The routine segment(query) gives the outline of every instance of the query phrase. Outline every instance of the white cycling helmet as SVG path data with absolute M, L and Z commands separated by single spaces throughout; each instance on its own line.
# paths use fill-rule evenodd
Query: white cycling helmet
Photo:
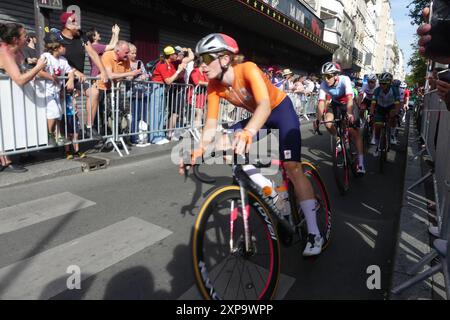
M 236 55 L 240 51 L 236 41 L 232 38 L 224 34 L 218 33 L 213 33 L 203 38 L 197 43 L 195 52 L 197 56 L 207 53 L 217 53 L 223 51 L 228 51 Z
M 370 74 L 369 76 L 368 74 L 367 80 L 370 81 L 375 81 L 376 83 L 377 79 L 377 76 L 374 74 Z
M 393 77 L 391 73 L 387 72 L 381 74 L 379 79 L 380 83 L 389 83 L 387 82 L 391 83 L 393 79 Z
M 328 62 L 323 65 L 321 70 L 321 74 L 327 75 L 328 74 L 338 74 L 342 72 L 342 70 L 339 64 L 332 62 Z
M 402 82 L 400 86 L 401 89 L 406 89 L 407 87 L 407 83 L 406 82 Z

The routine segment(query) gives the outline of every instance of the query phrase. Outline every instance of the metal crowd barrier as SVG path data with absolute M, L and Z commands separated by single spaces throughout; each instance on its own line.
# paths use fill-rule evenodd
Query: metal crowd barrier
M 42 150 L 70 144 L 90 141 L 94 140 L 91 128 L 87 131 L 84 125 L 89 117 L 86 112 L 91 112 L 91 106 L 95 104 L 96 95 L 98 91 L 95 87 L 96 78 L 87 78 L 86 82 L 80 85 L 76 85 L 74 92 L 69 94 L 64 86 L 58 94 L 51 89 L 48 80 L 38 78 L 21 87 L 16 84 L 7 75 L 0 75 L 0 155 L 11 155 Z M 56 135 L 51 135 L 48 131 L 47 104 L 58 109 L 61 115 L 61 121 L 56 124 Z M 108 138 L 108 133 L 104 131 L 103 136 Z M 98 109 L 96 118 L 101 117 Z M 68 78 L 61 77 L 61 83 Z
M 193 127 L 193 113 L 195 110 L 189 102 L 189 96 L 193 94 L 194 86 L 182 84 L 173 84 L 169 86 L 154 82 L 142 81 L 122 81 L 115 85 L 112 92 L 116 113 L 116 121 L 117 135 L 114 140 L 122 141 L 127 138 L 131 143 L 141 145 L 147 145 L 150 143 L 154 143 L 167 137 L 175 139 L 179 137 L 180 132 Z
M 425 149 L 431 159 L 432 168 L 429 173 L 408 188 L 408 193 L 415 195 L 411 190 L 419 184 L 431 177 L 433 179 L 434 193 L 434 201 L 420 197 L 428 203 L 436 206 L 437 219 L 439 234 L 439 238 L 433 242 L 433 247 L 430 253 L 423 257 L 408 273 L 416 276 L 393 289 L 392 293 L 399 293 L 408 288 L 430 277 L 439 271 L 444 274 L 445 287 L 447 299 L 450 299 L 450 275 L 448 267 L 450 262 L 450 191 L 450 113 L 447 109 L 445 103 L 440 100 L 435 90 L 425 95 L 422 113 L 421 129 L 420 134 L 425 143 Z M 424 272 L 417 274 L 423 267 L 438 257 L 438 262 Z
M 309 116 L 314 115 L 317 113 L 318 98 L 317 94 L 307 94 L 309 95 L 294 93 L 288 93 L 289 98 L 292 100 L 294 107 L 299 118 L 304 118 L 309 121 Z
M 60 96 L 51 98 L 60 101 L 62 117 L 54 141 L 48 132 L 46 110 L 50 99 L 45 92 L 48 80 L 36 79 L 22 88 L 13 83 L 9 77 L 4 76 L 0 78 L 0 155 L 9 155 L 52 148 L 58 146 L 76 144 L 102 140 L 101 146 L 110 145 L 123 157 L 119 144 L 128 155 L 127 145 L 145 146 L 170 138 L 175 140 L 187 130 L 199 131 L 204 126 L 207 112 L 207 87 L 182 84 L 167 85 L 148 81 L 121 81 L 112 83 L 110 90 L 99 90 L 96 78 L 86 78 L 85 83 L 78 83 L 73 92 L 67 92 L 65 87 L 61 88 Z M 252 116 L 246 109 L 236 107 L 224 99 L 220 99 L 219 125 L 229 126 Z M 317 95 L 312 95 L 294 103 L 300 117 L 316 113 Z M 67 78 L 61 77 L 61 82 Z

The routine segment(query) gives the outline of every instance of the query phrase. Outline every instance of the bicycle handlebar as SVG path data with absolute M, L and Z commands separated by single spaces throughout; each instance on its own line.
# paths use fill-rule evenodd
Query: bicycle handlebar
M 199 172 L 200 164 L 184 164 L 185 181 L 189 175 L 189 171 L 192 166 L 194 177 L 198 180 L 203 183 L 210 184 L 214 184 L 217 180 L 213 178 Z M 234 154 L 232 149 L 222 150 L 222 154 L 214 151 L 210 153 L 210 157 L 215 158 L 221 156 L 230 155 L 234 155 L 234 164 L 239 165 L 245 165 L 250 164 L 249 158 L 249 154 L 242 155 L 238 155 Z M 259 168 L 267 168 L 273 166 L 271 165 L 276 165 L 280 166 L 282 163 L 282 161 L 276 160 L 272 160 L 267 163 L 263 163 L 260 159 L 256 159 L 252 165 Z M 240 160 L 244 162 L 242 163 L 236 164 L 236 158 L 240 156 Z

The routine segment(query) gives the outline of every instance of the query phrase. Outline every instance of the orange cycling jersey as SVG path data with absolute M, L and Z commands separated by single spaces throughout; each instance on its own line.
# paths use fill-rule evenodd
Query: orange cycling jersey
M 224 98 L 234 105 L 245 109 L 253 113 L 256 109 L 259 103 L 265 99 L 269 99 L 272 111 L 286 98 L 286 94 L 275 87 L 258 66 L 251 62 L 246 62 L 233 67 L 235 78 L 232 87 L 226 87 L 217 80 L 210 80 L 208 87 L 208 104 L 207 119 L 218 119 L 220 98 Z

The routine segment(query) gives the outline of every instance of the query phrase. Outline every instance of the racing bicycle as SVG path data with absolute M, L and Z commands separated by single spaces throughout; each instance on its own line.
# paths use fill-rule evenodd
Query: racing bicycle
M 192 251 L 196 282 L 204 299 L 261 300 L 273 299 L 276 293 L 280 274 L 280 242 L 286 246 L 291 246 L 300 242 L 306 244 L 307 233 L 304 215 L 298 207 L 294 190 L 281 161 L 270 161 L 267 165 L 256 159 L 252 164 L 259 169 L 278 164 L 282 177 L 282 184 L 287 190 L 288 197 L 287 201 L 291 212 L 289 217 L 283 216 L 271 197 L 266 195 L 261 188 L 252 181 L 240 163 L 249 163 L 248 157 L 238 159 L 237 155 L 232 166 L 233 180 L 232 184 L 219 187 L 208 196 L 202 205 L 195 223 L 192 236 Z M 328 246 L 331 234 L 331 206 L 328 193 L 318 171 L 312 164 L 304 162 L 301 167 L 312 184 L 317 202 L 317 217 L 319 228 L 324 239 L 323 250 Z M 207 178 L 199 172 L 199 165 L 195 165 L 193 171 L 196 178 L 203 183 L 213 183 L 215 179 Z
M 350 171 L 357 178 L 357 151 L 356 146 L 350 137 L 348 122 L 348 117 L 346 112 L 339 112 L 340 116 L 332 121 L 323 121 L 322 124 L 333 123 L 337 131 L 337 137 L 333 136 L 330 137 L 331 141 L 331 151 L 333 163 L 333 168 L 336 184 L 341 195 L 345 195 L 350 189 Z

